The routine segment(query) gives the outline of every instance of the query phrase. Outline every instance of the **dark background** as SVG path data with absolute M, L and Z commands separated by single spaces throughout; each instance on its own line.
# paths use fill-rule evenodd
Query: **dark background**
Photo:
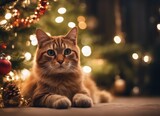
M 138 74 L 141 78 L 139 80 L 139 86 L 142 86 L 144 78 L 142 77 L 147 73 L 150 77 L 150 82 L 147 86 L 147 92 L 151 95 L 160 95 L 160 37 L 159 35 L 160 33 L 157 28 L 157 25 L 160 21 L 160 0 L 118 0 L 119 6 L 120 6 L 121 20 L 122 23 L 121 28 L 123 32 L 124 34 L 125 32 L 125 38 L 127 43 L 134 43 L 140 45 L 143 49 L 144 50 L 149 50 L 152 52 L 153 56 L 153 62 L 145 69 L 146 68 L 140 65 L 138 68 L 139 68 Z M 116 0 L 86 0 L 87 6 L 87 14 L 91 16 L 95 16 L 98 21 L 98 25 L 95 30 L 94 28 L 94 33 L 99 34 L 103 35 L 102 36 L 101 44 L 110 43 L 115 35 L 115 14 L 114 16 L 115 4 Z

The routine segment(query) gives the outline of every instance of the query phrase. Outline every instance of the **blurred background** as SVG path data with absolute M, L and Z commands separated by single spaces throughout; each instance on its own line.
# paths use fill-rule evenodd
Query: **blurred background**
M 36 28 L 41 28 L 50 35 L 65 35 L 72 27 L 78 26 L 79 30 L 79 35 L 78 42 L 81 52 L 81 57 L 82 69 L 87 76 L 91 76 L 96 82 L 98 86 L 110 91 L 115 95 L 126 96 L 160 96 L 160 0 L 1 0 L 0 3 L 0 71 L 1 86 L 5 82 L 16 82 L 15 86 L 24 82 L 30 73 L 31 68 L 34 55 L 37 44 L 37 40 L 35 36 L 35 32 Z M 11 89 L 7 94 L 16 92 Z M 3 91 L 4 87 L 2 86 L 1 90 Z

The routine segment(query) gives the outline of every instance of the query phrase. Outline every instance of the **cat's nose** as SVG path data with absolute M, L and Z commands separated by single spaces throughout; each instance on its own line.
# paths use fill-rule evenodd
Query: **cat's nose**
M 58 60 L 57 62 L 60 64 L 64 63 L 63 62 L 63 60 Z
M 62 64 L 64 61 L 64 56 L 60 54 L 58 54 L 57 57 L 57 59 L 56 59 L 59 64 Z

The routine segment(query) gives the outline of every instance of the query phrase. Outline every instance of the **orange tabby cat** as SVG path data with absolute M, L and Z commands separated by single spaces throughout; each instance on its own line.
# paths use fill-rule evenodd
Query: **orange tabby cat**
M 68 108 L 72 106 L 75 107 L 90 107 L 95 103 L 106 102 L 110 101 L 111 97 L 109 93 L 105 91 L 100 91 L 96 86 L 94 82 L 89 78 L 84 78 L 84 77 L 81 70 L 80 61 L 80 53 L 79 48 L 77 45 L 77 31 L 78 31 L 77 27 L 75 27 L 64 36 L 48 36 L 46 33 L 39 29 L 37 29 L 36 34 L 37 39 L 38 41 L 38 45 L 36 53 L 35 59 L 30 78 L 26 82 L 23 87 L 22 92 L 23 95 L 27 98 L 31 98 L 32 104 L 32 106 L 43 107 L 48 107 L 60 109 L 64 108 Z

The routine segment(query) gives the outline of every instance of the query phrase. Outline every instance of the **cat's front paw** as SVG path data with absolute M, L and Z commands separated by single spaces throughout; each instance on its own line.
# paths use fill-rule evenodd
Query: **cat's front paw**
M 92 107 L 93 103 L 92 99 L 88 96 L 84 94 L 76 94 L 73 98 L 73 106 L 76 107 L 80 107 L 85 108 Z
M 71 107 L 71 101 L 66 97 L 62 97 L 60 98 L 55 101 L 54 102 L 52 105 L 53 108 L 60 109 L 66 109 L 70 107 Z

